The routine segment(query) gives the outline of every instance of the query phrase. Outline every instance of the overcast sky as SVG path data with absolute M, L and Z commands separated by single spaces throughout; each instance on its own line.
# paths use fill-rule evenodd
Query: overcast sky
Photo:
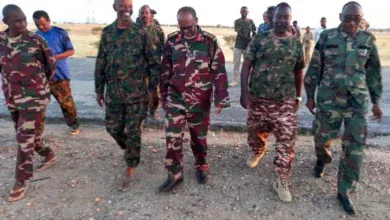
M 133 19 L 137 16 L 139 7 L 146 3 L 159 13 L 155 16 L 162 24 L 176 24 L 176 13 L 179 8 L 183 6 L 191 6 L 196 9 L 200 25 L 222 25 L 233 26 L 234 20 L 240 17 L 239 11 L 241 6 L 247 6 L 249 9 L 249 17 L 253 19 L 256 25 L 262 23 L 262 15 L 268 6 L 280 3 L 280 1 L 274 0 L 243 0 L 239 1 L 219 0 L 137 0 L 133 0 L 134 4 L 134 10 Z M 76 22 L 87 22 L 89 8 L 93 8 L 94 16 L 97 22 L 102 23 L 111 23 L 115 18 L 115 14 L 112 8 L 113 0 L 2 0 L 0 4 L 1 8 L 10 3 L 16 4 L 22 8 L 31 22 L 32 13 L 36 10 L 46 10 L 51 17 L 52 21 L 63 22 L 67 21 Z M 291 5 L 294 20 L 298 20 L 299 26 L 303 27 L 308 26 L 314 28 L 319 26 L 320 17 L 327 17 L 329 27 L 336 27 L 339 23 L 339 14 L 342 7 L 349 0 L 289 0 L 285 1 Z M 390 23 L 387 15 L 390 4 L 388 0 L 360 0 L 359 3 L 363 6 L 364 16 L 369 22 L 372 28 L 390 28 Z

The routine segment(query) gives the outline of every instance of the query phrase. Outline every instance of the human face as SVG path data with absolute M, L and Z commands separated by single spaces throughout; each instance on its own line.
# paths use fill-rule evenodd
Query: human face
M 143 7 L 143 8 L 140 13 L 140 17 L 141 17 L 145 25 L 146 24 L 150 24 L 150 23 L 152 19 L 152 15 L 150 11 L 150 8 L 148 7 Z
M 11 12 L 3 19 L 3 21 L 8 27 L 10 31 L 10 32 L 14 33 L 18 35 L 25 33 L 27 30 L 27 23 L 25 14 L 21 11 L 15 10 Z
M 320 23 L 321 25 L 321 27 L 326 28 L 327 20 L 325 19 L 321 19 Z
M 264 12 L 263 17 L 264 24 L 265 23 L 269 23 L 269 20 L 267 12 Z
M 178 21 L 178 25 L 180 30 L 184 35 L 185 37 L 189 38 L 194 37 L 197 32 L 197 18 L 194 18 L 192 14 L 184 12 L 185 13 L 179 13 L 177 17 Z
M 306 29 L 306 33 L 310 33 L 310 27 L 307 27 Z
M 274 29 L 275 33 L 277 33 L 282 34 L 287 32 L 290 25 L 291 19 L 291 12 L 290 8 L 286 7 L 278 7 L 275 12 L 274 19 Z
M 38 29 L 43 32 L 45 33 L 49 31 L 50 31 L 51 27 L 50 20 L 47 20 L 43 17 L 39 18 L 41 19 L 34 19 L 34 22 L 37 28 Z
M 247 8 L 242 8 L 240 12 L 242 18 L 246 18 L 249 12 Z
M 120 19 L 125 22 L 129 22 L 131 20 L 131 16 L 133 13 L 133 4 L 132 0 L 115 0 L 115 2 L 113 6 L 115 11 L 117 12 L 117 18 Z
M 351 4 L 346 7 L 345 7 L 343 11 L 340 15 L 341 25 L 342 30 L 346 33 L 350 35 L 354 34 L 354 33 L 358 32 L 360 23 L 362 20 L 363 16 L 361 7 L 355 4 Z

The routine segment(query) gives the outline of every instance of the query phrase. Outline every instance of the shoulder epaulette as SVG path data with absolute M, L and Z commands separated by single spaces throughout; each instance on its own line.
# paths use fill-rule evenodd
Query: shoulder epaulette
M 202 33 L 204 37 L 206 37 L 212 40 L 215 40 L 216 38 L 216 36 L 206 31 L 202 31 L 204 32 Z
M 172 33 L 167 36 L 168 39 L 176 37 L 179 35 L 180 31 L 176 31 Z

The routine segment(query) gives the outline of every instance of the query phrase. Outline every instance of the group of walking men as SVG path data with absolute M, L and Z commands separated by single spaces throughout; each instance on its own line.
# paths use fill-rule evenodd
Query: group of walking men
M 338 179 L 338 197 L 348 214 L 357 214 L 349 195 L 354 191 L 362 163 L 367 131 L 366 117 L 370 98 L 373 105 L 373 115 L 381 122 L 382 112 L 379 105 L 382 94 L 381 69 L 375 38 L 371 33 L 358 29 L 363 16 L 361 5 L 355 2 L 348 2 L 342 9 L 339 27 L 322 31 L 305 77 L 303 71 L 305 65 L 302 43 L 291 31 L 292 8 L 286 3 L 281 3 L 274 7 L 270 7 L 267 14 L 271 22 L 251 38 L 243 29 L 237 28 L 237 44 L 241 45 L 244 61 L 241 73 L 241 104 L 247 111 L 248 143 L 252 151 L 246 162 L 249 167 L 256 167 L 264 154 L 269 135 L 274 134 L 276 141 L 276 155 L 274 161 L 277 177 L 273 187 L 281 201 L 292 202 L 292 197 L 288 187 L 294 158 L 294 146 L 297 134 L 297 114 L 302 98 L 302 88 L 304 83 L 307 95 L 307 107 L 315 116 L 313 128 L 317 161 L 314 168 L 314 176 L 321 178 L 327 165 L 332 161 L 331 148 L 332 140 L 336 139 L 343 121 L 345 126 Z M 196 12 L 192 7 L 181 7 L 177 14 L 179 31 L 169 34 L 166 41 L 162 29 L 153 22 L 149 6 L 140 7 L 138 23 L 132 22 L 133 0 L 113 0 L 118 19 L 103 29 L 95 69 L 95 89 L 98 105 L 105 106 L 107 131 L 124 151 L 125 168 L 119 190 L 124 191 L 131 189 L 136 168 L 140 161 L 142 123 L 150 109 L 154 109 L 159 99 L 166 114 L 166 154 L 165 165 L 169 175 L 159 188 L 160 193 L 169 191 L 183 181 L 183 128 L 187 123 L 191 139 L 191 146 L 195 159 L 196 179 L 203 184 L 208 182 L 207 144 L 206 139 L 210 121 L 211 106 L 214 101 L 216 115 L 220 114 L 223 108 L 229 107 L 228 83 L 223 52 L 214 35 L 199 27 Z M 3 9 L 4 23 L 8 25 L 8 29 L 0 33 L 0 70 L 2 74 L 2 87 L 15 127 L 19 144 L 15 184 L 8 200 L 15 201 L 23 197 L 27 189 L 28 183 L 33 177 L 32 159 L 34 150 L 45 158 L 35 171 L 41 171 L 53 164 L 56 157 L 50 148 L 43 145 L 42 136 L 45 108 L 49 100 L 51 84 L 59 86 L 66 83 L 55 83 L 55 61 L 67 56 L 52 55 L 59 52 L 48 48 L 52 40 L 55 48 L 61 43 L 66 50 L 73 50 L 68 36 L 62 30 L 44 26 L 50 20 L 47 15 L 41 12 L 34 14 L 34 20 L 40 30 L 38 34 L 27 31 L 25 14 L 16 5 L 8 5 Z M 52 35 L 47 33 L 53 31 L 61 33 L 62 43 Z M 244 17 L 236 23 L 246 25 L 248 20 Z M 248 14 L 247 7 L 242 7 L 241 14 Z M 250 25 L 250 31 L 256 32 L 255 25 Z M 159 86 L 160 95 L 156 94 Z

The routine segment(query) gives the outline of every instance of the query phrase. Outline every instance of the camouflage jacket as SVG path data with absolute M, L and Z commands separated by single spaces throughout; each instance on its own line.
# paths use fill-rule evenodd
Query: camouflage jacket
M 379 104 L 382 94 L 381 67 L 377 48 L 375 42 L 375 38 L 371 33 L 361 30 L 352 37 L 350 37 L 339 28 L 325 30 L 321 33 L 320 38 L 315 47 L 311 62 L 305 77 L 305 86 L 308 98 L 314 99 L 316 89 L 318 85 L 317 101 L 319 109 L 328 109 L 335 106 L 336 103 L 342 104 L 346 104 L 348 95 L 351 94 L 361 107 L 368 108 L 368 98 L 370 94 L 372 104 Z
M 117 25 L 116 21 L 103 29 L 102 35 L 95 67 L 95 90 L 97 94 L 103 94 L 106 86 L 106 103 L 134 103 L 144 101 L 146 92 L 155 92 L 159 83 L 158 71 L 161 61 L 161 57 L 148 39 L 146 31 L 132 23 L 122 34 L 118 34 Z M 146 76 L 149 77 L 150 82 L 146 89 Z
M 251 34 L 252 32 L 254 36 L 256 33 L 256 27 L 253 21 L 254 20 L 248 19 L 248 21 L 244 21 L 242 18 L 238 18 L 240 19 L 235 20 L 234 27 L 236 32 L 241 31 L 245 36 L 249 38 L 251 37 Z M 245 39 L 238 35 L 237 35 L 235 44 L 235 48 L 245 50 L 248 45 L 250 41 Z
M 282 100 L 295 99 L 296 95 L 295 80 L 295 76 L 294 71 L 301 70 L 304 68 L 304 60 L 302 44 L 299 39 L 292 35 L 284 39 L 275 37 L 272 30 L 255 35 L 244 53 L 244 59 L 253 61 L 253 67 L 250 75 L 249 92 L 251 96 L 267 99 L 282 101 Z
M 188 40 L 179 32 L 175 32 L 169 35 L 165 47 L 165 52 L 161 67 L 161 73 L 160 90 L 163 102 L 171 103 L 184 109 L 191 112 L 204 112 L 210 110 L 212 99 L 212 94 L 214 91 L 214 101 L 215 105 L 225 108 L 230 106 L 227 88 L 228 88 L 227 77 L 225 66 L 225 58 L 215 36 L 207 32 L 203 31 L 198 27 L 199 32 L 194 40 Z
M 2 89 L 5 95 L 6 103 L 9 108 L 23 109 L 40 111 L 45 109 L 50 99 L 50 91 L 48 82 L 55 76 L 56 60 L 46 42 L 42 37 L 32 32 L 27 32 L 23 34 L 18 42 L 11 43 L 6 34 L 7 30 L 0 33 L 0 70 L 2 77 Z
M 144 29 L 147 33 L 149 37 L 150 42 L 153 46 L 153 49 L 157 50 L 160 54 L 162 56 L 164 52 L 165 36 L 163 29 L 159 26 L 154 23 L 152 23 L 149 27 L 145 27 L 142 23 L 138 23 L 138 25 Z

